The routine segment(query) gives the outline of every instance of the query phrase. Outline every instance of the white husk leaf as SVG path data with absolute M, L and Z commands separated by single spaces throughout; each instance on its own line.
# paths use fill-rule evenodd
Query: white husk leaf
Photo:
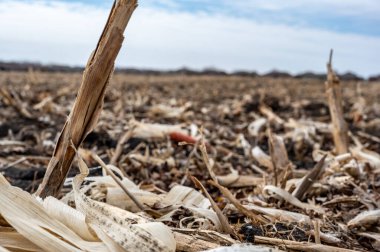
M 0 247 L 0 252 L 11 252 L 5 248 L 1 246 Z
M 363 212 L 359 214 L 348 222 L 348 227 L 363 227 L 372 225 L 376 224 L 380 224 L 380 209 L 376 209 L 378 210 L 372 210 Z
M 4 184 L 0 184 L 0 212 L 10 225 L 14 228 L 23 236 L 38 246 L 45 250 L 52 251 L 78 251 L 82 250 L 99 251 L 107 251 L 106 247 L 100 242 L 89 242 L 84 240 L 73 231 L 59 221 L 51 217 L 40 203 L 30 194 L 18 188 Z
M 60 221 L 76 233 L 85 240 L 90 241 L 100 241 L 89 229 L 85 221 L 85 216 L 80 212 L 74 209 L 53 197 L 49 196 L 44 200 L 43 205 L 49 215 L 56 219 Z
M 201 218 L 205 218 L 212 222 L 215 226 L 215 230 L 222 230 L 221 224 L 215 212 L 210 208 L 211 206 L 210 201 L 199 192 L 189 187 L 178 185 L 176 185 L 169 191 L 163 199 L 161 203 L 164 207 L 169 206 L 176 209 L 182 206 L 183 207 L 191 211 L 196 217 Z M 165 221 L 163 220 L 169 221 L 171 220 L 171 216 L 177 211 L 173 210 L 162 217 L 158 220 Z
M 279 221 L 292 222 L 310 223 L 311 219 L 306 215 L 294 212 L 279 209 L 271 208 L 265 208 L 251 204 L 249 205 L 242 205 L 248 209 L 253 210 L 254 210 L 274 219 Z
M 106 203 L 132 212 L 137 212 L 141 210 L 136 206 L 136 205 L 126 194 L 120 187 L 107 187 Z M 160 195 L 156 195 L 156 194 L 139 189 L 129 189 L 132 194 L 136 197 L 138 201 L 144 205 L 152 206 L 155 202 L 160 201 L 161 197 Z
M 1 231 L 0 229 L 0 246 L 11 249 L 16 249 L 28 251 L 38 252 L 42 250 L 42 249 L 18 233 L 14 230 L 10 231 L 11 230 L 5 231 Z
M 175 185 L 164 198 L 162 201 L 162 204 L 167 206 L 172 205 L 176 205 L 180 204 L 186 206 L 193 206 L 205 209 L 209 208 L 211 205 L 208 199 L 204 197 L 201 193 L 189 187 L 179 185 Z
M 160 239 L 149 231 L 135 224 L 147 222 L 141 217 L 132 213 L 110 205 L 92 200 L 80 192 L 79 188 L 85 177 L 88 173 L 88 168 L 82 159 L 78 156 L 81 174 L 76 176 L 73 182 L 73 187 L 75 195 L 75 202 L 78 210 L 85 214 L 87 222 L 92 226 L 96 226 L 120 246 L 129 251 L 175 251 L 176 244 L 174 238 L 174 237 L 169 228 L 161 223 L 153 223 L 150 225 L 156 225 L 160 232 L 167 232 L 167 239 L 164 241 Z
M 168 134 L 172 132 L 179 132 L 187 135 L 187 131 L 183 130 L 181 125 L 176 125 L 158 124 L 154 124 L 144 123 L 136 121 L 131 121 L 130 126 L 134 127 L 133 134 L 134 137 L 145 139 L 165 139 Z
M 271 157 L 264 152 L 260 147 L 256 146 L 251 151 L 251 153 L 254 159 L 261 165 L 267 168 L 272 169 L 273 169 L 273 165 L 272 162 Z
M 276 199 L 283 200 L 293 205 L 305 210 L 312 210 L 318 213 L 324 213 L 324 211 L 321 207 L 306 203 L 302 202 L 292 195 L 286 191 L 282 189 L 275 186 L 270 185 L 266 185 L 263 190 L 263 194 L 268 197 L 275 197 Z
M 371 151 L 359 148 L 360 147 L 354 147 L 356 148 L 352 148 L 351 151 L 354 157 L 358 158 L 357 159 L 366 161 L 375 169 L 379 171 L 380 169 L 380 156 L 378 153 Z
M 253 136 L 257 137 L 262 129 L 265 125 L 267 123 L 267 119 L 265 118 L 260 118 L 250 123 L 247 128 L 248 128 L 248 133 L 252 136 Z

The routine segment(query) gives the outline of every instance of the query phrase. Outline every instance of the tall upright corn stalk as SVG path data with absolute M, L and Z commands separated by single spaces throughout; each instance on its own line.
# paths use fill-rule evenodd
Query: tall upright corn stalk
M 336 150 L 338 154 L 348 153 L 348 128 L 344 118 L 342 103 L 342 92 L 340 82 L 338 76 L 334 72 L 332 68 L 332 58 L 333 52 L 331 49 L 330 54 L 329 61 L 327 64 L 327 81 L 325 82 L 326 90 L 328 97 L 329 108 L 333 126 L 332 131 L 333 138 Z
M 95 50 L 90 57 L 83 74 L 83 78 L 73 107 L 60 135 L 53 154 L 42 182 L 36 194 L 43 198 L 50 196 L 58 196 L 59 192 L 68 173 L 75 155 L 75 150 L 71 146 L 71 142 L 77 148 L 83 141 L 88 133 L 92 131 L 96 124 L 101 111 L 106 88 L 114 68 L 114 63 L 121 47 L 124 38 L 123 33 L 133 12 L 137 6 L 137 0 L 115 0 L 104 29 L 101 35 Z

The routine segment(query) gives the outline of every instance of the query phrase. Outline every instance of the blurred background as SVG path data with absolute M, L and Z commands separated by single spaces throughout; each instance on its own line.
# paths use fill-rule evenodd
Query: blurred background
M 228 72 L 240 70 L 255 71 L 261 74 L 275 69 L 293 74 L 309 71 L 324 73 L 330 47 L 335 49 L 334 66 L 340 73 L 351 71 L 365 78 L 379 73 L 380 43 L 380 2 L 376 0 L 309 0 L 275 1 L 253 0 L 139 0 L 139 6 L 135 12 L 126 31 L 123 48 L 118 57 L 117 66 L 121 67 L 166 70 L 186 67 L 196 70 L 213 67 Z M 60 64 L 72 66 L 84 66 L 100 35 L 113 1 L 109 0 L 56 1 L 20 0 L 0 0 L 0 61 L 17 61 L 38 62 L 44 64 Z

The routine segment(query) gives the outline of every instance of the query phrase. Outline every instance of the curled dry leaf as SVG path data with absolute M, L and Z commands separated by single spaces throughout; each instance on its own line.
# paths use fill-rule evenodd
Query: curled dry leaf
M 283 119 L 273 112 L 271 108 L 263 104 L 259 107 L 260 112 L 265 116 L 266 116 L 269 122 L 273 122 L 280 125 L 284 124 L 286 122 Z
M 172 221 L 172 217 L 180 207 L 189 210 L 193 214 L 195 218 L 209 220 L 214 225 L 216 230 L 222 231 L 222 225 L 216 213 L 209 209 L 211 205 L 210 201 L 206 198 L 200 193 L 192 188 L 178 185 L 176 185 L 165 195 L 160 203 L 161 203 L 163 207 L 162 211 L 166 209 L 172 210 L 157 220 L 164 221 Z
M 193 206 L 206 209 L 210 207 L 211 205 L 210 201 L 206 198 L 200 193 L 192 188 L 184 186 L 179 185 L 175 185 L 162 200 L 162 204 L 168 206 L 182 205 L 187 206 Z
M 86 220 L 89 224 L 97 227 L 119 245 L 127 250 L 150 251 L 175 251 L 176 244 L 172 234 L 168 227 L 158 222 L 148 226 L 138 225 L 139 224 L 147 223 L 147 221 L 137 215 L 113 206 L 100 202 L 95 201 L 80 192 L 79 188 L 85 177 L 88 173 L 88 167 L 78 154 L 78 161 L 81 173 L 76 176 L 73 182 L 73 187 L 75 195 L 75 199 L 76 207 L 86 216 Z M 161 240 L 157 235 L 157 232 L 161 232 L 166 233 L 165 240 Z
M 15 187 L 2 184 L 0 186 L 0 213 L 17 232 L 36 245 L 44 250 L 51 251 L 78 251 L 82 250 L 95 251 L 109 251 L 102 242 L 93 242 L 87 241 L 82 238 L 73 231 L 58 220 L 53 218 L 47 212 L 40 202 L 30 194 Z
M 0 252 L 11 252 L 9 250 L 1 246 L 0 247 Z
M 378 153 L 371 151 L 355 147 L 357 148 L 351 148 L 352 155 L 358 159 L 358 160 L 362 160 L 368 162 L 373 168 L 377 170 L 377 172 L 380 172 L 380 156 Z
M 137 212 L 141 210 L 140 209 L 111 176 L 107 175 L 107 176 L 86 177 L 85 180 L 88 184 L 82 187 L 80 190 L 83 193 L 88 193 L 89 191 L 93 192 L 88 196 L 92 199 L 103 201 L 108 204 L 133 212 Z M 148 191 L 142 190 L 135 184 L 129 179 L 118 172 L 119 169 L 114 169 L 112 165 L 107 165 L 107 167 L 111 169 L 121 177 L 121 182 L 134 196 L 139 202 L 144 205 L 150 206 L 159 201 L 163 199 L 163 195 L 158 195 L 154 193 Z M 66 203 L 73 202 L 75 201 L 74 196 L 74 192 L 72 191 L 64 196 L 62 200 Z M 71 185 L 69 178 L 66 183 Z
M 230 169 L 231 173 L 227 174 L 229 175 L 220 176 L 216 176 L 219 183 L 224 186 L 228 186 L 238 181 L 239 177 L 238 171 L 234 169 Z
M 11 250 L 17 250 L 35 252 L 41 251 L 42 249 L 20 234 L 15 231 L 16 230 L 10 229 L 12 230 L 0 230 L 0 246 L 4 247 L 4 249 L 7 248 Z
M 129 158 L 135 160 L 144 164 L 149 164 L 159 166 L 166 164 L 169 166 L 167 167 L 173 167 L 175 166 L 175 162 L 173 158 L 171 157 L 164 159 L 153 157 L 149 157 L 136 153 L 135 154 L 131 154 L 130 153 Z
M 122 175 L 120 175 L 122 178 L 122 182 L 135 197 L 144 205 L 151 207 L 155 206 L 157 203 L 159 206 L 159 211 L 162 215 L 157 221 L 172 221 L 172 216 L 176 214 L 178 208 L 184 208 L 193 213 L 193 217 L 196 218 L 207 220 L 213 224 L 215 230 L 222 231 L 222 226 L 215 212 L 209 209 L 211 205 L 209 200 L 193 188 L 179 185 L 174 186 L 168 193 L 164 193 L 158 194 L 142 190 L 130 180 Z M 86 181 L 90 183 L 79 190 L 83 193 L 87 193 L 91 188 L 92 193 L 89 197 L 93 199 L 97 198 L 113 206 L 133 212 L 139 212 L 140 210 L 113 179 L 108 176 L 104 176 L 100 177 L 86 177 Z M 65 198 L 64 197 L 65 202 L 74 202 L 74 194 L 67 194 Z
M 94 233 L 89 229 L 86 223 L 84 214 L 76 210 L 65 204 L 59 200 L 53 197 L 49 196 L 43 200 L 43 205 L 49 215 L 58 220 L 64 224 L 76 233 L 85 240 L 92 241 L 98 241 L 98 239 Z
M 248 131 L 251 136 L 257 137 L 259 134 L 263 129 L 267 122 L 267 119 L 263 118 L 259 118 L 252 122 L 248 125 Z
M 327 233 L 319 232 L 320 239 L 324 242 L 330 244 L 338 245 L 342 243 L 342 240 L 331 234 Z M 315 237 L 315 231 L 313 230 L 311 230 L 306 233 L 310 234 Z
M 134 128 L 133 133 L 133 137 L 145 139 L 150 140 L 154 140 L 165 139 L 170 133 L 174 132 L 178 132 L 183 134 L 187 134 L 187 131 L 183 129 L 181 125 L 173 125 L 159 124 L 155 124 L 143 123 L 134 120 L 130 122 L 130 126 Z
M 352 219 L 347 223 L 348 227 L 353 228 L 353 227 L 362 228 L 368 227 L 374 225 L 380 225 L 380 209 L 375 209 L 377 210 L 366 211 L 361 213 Z
M 231 174 L 227 175 L 221 176 L 217 176 L 218 181 L 221 185 L 232 188 L 247 187 L 254 187 L 260 185 L 265 181 L 262 177 L 259 177 L 251 175 L 238 175 L 237 179 L 235 181 L 235 175 Z
M 310 211 L 311 210 L 319 214 L 321 214 L 325 213 L 324 209 L 318 206 L 302 202 L 292 195 L 286 191 L 280 188 L 270 185 L 268 185 L 264 187 L 263 192 L 267 197 L 273 197 L 279 200 L 283 200 L 293 205 L 306 211 Z
M 272 219 L 274 221 L 295 222 L 306 223 L 310 223 L 311 220 L 309 216 L 295 212 L 279 209 L 262 207 L 254 205 L 255 204 L 251 204 L 249 205 L 244 205 L 244 207 L 250 210 L 252 210 L 261 214 L 268 218 Z
M 186 106 L 180 107 L 175 107 L 169 106 L 162 104 L 158 104 L 156 105 L 151 107 L 148 113 L 152 115 L 153 116 L 159 116 L 163 118 L 177 118 L 182 116 L 187 108 Z
M 271 159 L 269 155 L 268 155 L 263 151 L 262 151 L 260 147 L 257 146 L 252 149 L 251 153 L 255 160 L 261 165 L 267 168 L 272 170 L 273 168 L 273 164 Z
M 113 186 L 108 186 L 106 190 L 105 201 L 108 204 L 127 210 L 132 212 L 136 212 L 140 211 L 140 209 L 126 193 L 118 185 L 117 187 Z M 128 188 L 129 190 L 141 204 L 151 206 L 162 199 L 162 196 L 146 191 L 142 190 L 138 188 Z

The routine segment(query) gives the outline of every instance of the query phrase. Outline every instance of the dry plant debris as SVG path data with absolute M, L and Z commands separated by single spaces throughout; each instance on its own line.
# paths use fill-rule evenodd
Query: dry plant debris
M 14 72 L 0 72 L 0 251 L 339 251 L 380 251 L 380 83 L 339 82 L 340 88 L 329 87 L 337 84 L 330 61 L 326 85 L 328 95 L 322 81 L 304 79 L 230 76 L 140 75 L 115 74 L 111 79 L 112 63 L 104 74 L 95 100 L 87 120 L 86 127 L 75 126 L 79 121 L 71 122 L 70 108 L 79 104 L 75 96 L 79 86 L 81 91 L 86 78 L 74 73 Z M 55 189 L 41 198 L 35 194 L 46 170 L 62 161 L 70 163 L 76 159 L 60 193 Z M 59 133 L 67 120 L 65 128 L 78 127 L 74 137 L 72 128 L 71 138 Z M 59 160 L 65 153 L 64 149 L 70 150 L 70 157 L 48 164 L 52 155 Z M 104 95 L 104 108 L 100 113 L 100 106 Z M 99 44 L 93 60 L 103 45 Z M 108 90 L 103 89 L 109 81 Z
M 117 74 L 110 80 L 109 89 L 105 96 L 105 104 L 94 132 L 89 134 L 77 152 L 77 160 L 58 197 L 48 197 L 42 200 L 33 195 L 41 181 L 61 128 L 64 124 L 80 82 L 80 74 L 34 73 L 38 81 L 27 85 L 29 76 L 23 73 L 4 72 L 0 74 L 3 89 L 17 96 L 18 102 L 8 102 L 13 96 L 1 96 L 0 147 L 1 192 L 0 197 L 0 246 L 7 250 L 42 251 L 56 250 L 97 251 L 152 250 L 152 243 L 157 251 L 205 251 L 290 251 L 368 251 L 379 250 L 379 189 L 380 185 L 379 124 L 375 123 L 380 111 L 375 83 L 362 85 L 361 95 L 365 96 L 367 106 L 362 110 L 361 121 L 355 121 L 351 109 L 357 103 L 356 83 L 342 83 L 344 116 L 349 128 L 350 142 L 347 153 L 337 154 L 330 126 L 328 100 L 324 93 L 324 82 L 262 78 L 201 76 L 142 76 Z M 187 108 L 174 117 L 153 113 L 151 108 L 160 104 L 176 108 Z M 216 211 L 209 199 L 192 182 L 191 175 L 197 178 L 220 212 Z M 24 116 L 14 104 L 28 109 L 30 116 Z M 270 90 L 278 90 L 275 96 Z

